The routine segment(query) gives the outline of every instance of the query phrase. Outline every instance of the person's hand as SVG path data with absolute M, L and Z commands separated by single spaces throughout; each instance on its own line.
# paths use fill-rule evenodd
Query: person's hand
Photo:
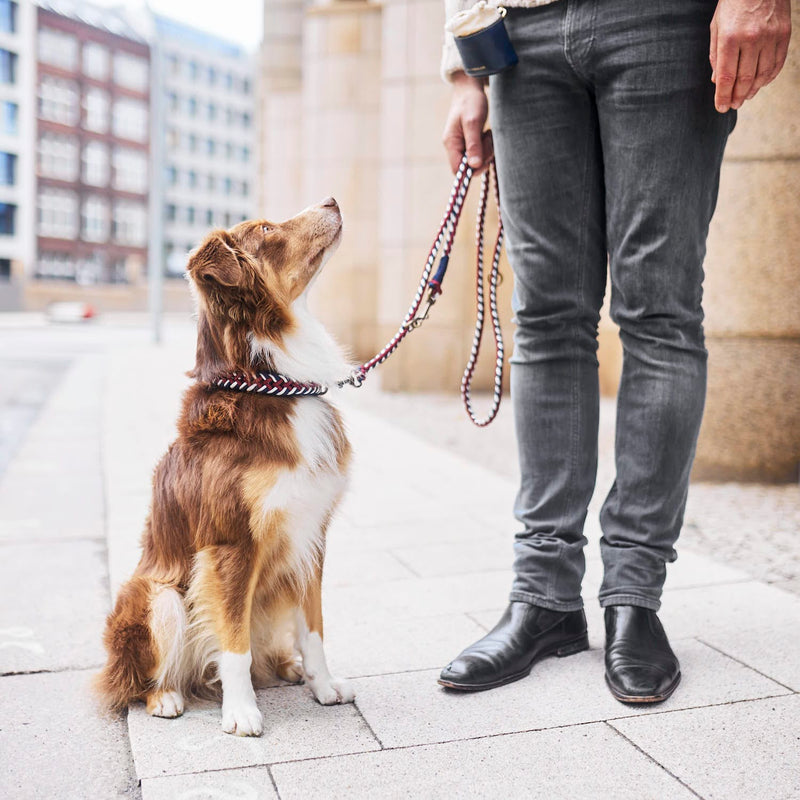
M 710 61 L 712 69 L 712 80 L 716 86 L 714 106 L 721 114 L 732 108 L 737 109 L 777 76 L 786 60 L 791 30 L 791 0 L 719 0 L 711 25 Z
M 443 134 L 443 142 L 452 171 L 456 172 L 466 150 L 469 166 L 478 171 L 486 167 L 493 156 L 493 148 L 491 131 L 483 131 L 488 115 L 488 102 L 482 81 L 468 76 L 463 72 L 458 72 L 453 77 L 453 94 L 449 114 Z

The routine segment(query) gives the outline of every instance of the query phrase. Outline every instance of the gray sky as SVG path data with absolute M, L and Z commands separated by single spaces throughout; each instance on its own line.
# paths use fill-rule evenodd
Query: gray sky
M 217 35 L 253 50 L 258 46 L 262 37 L 263 0 L 225 0 L 221 2 L 197 2 L 197 0 L 149 0 L 149 5 L 154 12 Z M 96 5 L 109 6 L 117 6 L 122 5 L 134 7 L 144 4 L 133 0 L 92 0 Z

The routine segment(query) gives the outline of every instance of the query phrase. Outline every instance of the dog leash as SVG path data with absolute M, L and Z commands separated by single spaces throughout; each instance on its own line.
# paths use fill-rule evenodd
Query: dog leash
M 350 386 L 361 387 L 370 371 L 387 360 L 409 333 L 422 325 L 441 294 L 457 227 L 473 173 L 465 154 L 457 171 L 444 216 L 425 264 L 416 293 L 399 329 L 384 347 L 374 357 L 355 369 L 347 378 L 337 382 L 338 387 Z M 461 381 L 461 393 L 466 410 L 473 423 L 481 428 L 487 425 L 497 416 L 502 396 L 502 383 L 504 364 L 504 349 L 497 304 L 497 287 L 499 280 L 499 263 L 503 238 L 503 227 L 500 219 L 493 252 L 488 284 L 488 301 L 495 346 L 495 361 L 493 398 L 488 414 L 479 419 L 472 406 L 471 389 L 484 329 L 486 298 L 484 275 L 485 220 L 491 184 L 499 212 L 499 190 L 495 166 L 493 160 L 483 174 L 476 223 L 476 322 L 469 360 Z M 329 387 L 320 383 L 295 381 L 279 373 L 265 372 L 252 373 L 235 370 L 218 374 L 211 382 L 216 388 L 269 395 L 289 397 L 318 396 L 326 393 Z M 430 277 L 440 251 L 439 265 L 434 276 Z
M 456 230 L 473 173 L 464 154 L 456 174 L 445 213 L 425 264 L 416 293 L 399 329 L 384 347 L 371 359 L 355 369 L 348 378 L 338 382 L 339 388 L 348 385 L 360 387 L 371 370 L 388 359 L 408 334 L 422 325 L 442 292 L 442 285 L 448 265 Z M 489 192 L 492 183 L 499 214 L 500 208 L 499 189 L 495 165 L 493 159 L 482 177 L 476 225 L 476 289 L 477 307 L 476 322 L 470 356 L 461 383 L 461 393 L 467 413 L 474 424 L 480 427 L 488 425 L 497 415 L 502 397 L 502 383 L 504 364 L 504 348 L 497 304 L 497 287 L 499 280 L 499 264 L 504 231 L 501 218 L 494 245 L 488 285 L 488 301 L 495 346 L 495 362 L 493 398 L 488 414 L 482 418 L 477 417 L 472 405 L 471 388 L 483 335 L 485 315 L 484 248 L 484 231 Z M 440 250 L 441 254 L 437 271 L 432 279 L 430 276 Z M 420 309 L 427 289 L 427 299 L 421 314 Z

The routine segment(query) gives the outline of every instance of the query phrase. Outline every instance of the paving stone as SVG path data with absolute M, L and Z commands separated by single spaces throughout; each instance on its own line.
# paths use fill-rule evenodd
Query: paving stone
M 9 676 L 0 678 L 0 796 L 9 800 L 85 800 L 89 798 L 133 798 L 137 796 L 137 783 L 132 764 L 124 719 L 117 715 L 106 717 L 100 715 L 89 690 L 90 673 L 82 672 Z
M 190 702 L 183 716 L 175 719 L 162 719 L 148 716 L 142 704 L 135 704 L 129 709 L 128 723 L 137 772 L 140 778 L 270 764 L 279 761 L 319 757 L 377 749 L 378 744 L 354 705 L 324 707 L 318 704 L 305 686 L 261 690 L 257 693 L 258 705 L 264 715 L 264 734 L 260 737 L 238 737 L 222 732 L 220 704 L 215 702 Z
M 615 720 L 609 723 L 706 800 L 768 800 L 800 798 L 800 696 L 795 695 L 671 713 L 656 716 Z
M 479 541 L 505 544 L 508 540 L 507 535 L 498 532 L 498 526 L 451 508 L 446 517 L 438 516 L 419 520 L 412 524 L 405 522 L 387 521 L 369 526 L 354 525 L 342 516 L 335 517 L 329 531 L 328 540 L 341 549 L 352 550 L 398 549 L 431 545 L 455 550 L 462 545 Z
M 390 625 L 375 624 L 374 620 L 364 617 L 354 620 L 336 618 L 325 623 L 325 644 L 329 663 L 334 674 L 351 677 L 429 669 L 444 666 L 468 643 L 481 637 L 484 632 L 476 622 L 461 613 L 453 615 L 397 620 Z
M 0 545 L 0 673 L 25 672 L 97 666 L 104 660 L 101 637 L 104 620 L 109 609 L 104 548 L 100 542 L 78 541 L 57 542 Z
M 330 541 L 326 553 L 324 568 L 324 583 L 327 588 L 383 583 L 389 581 L 412 578 L 415 574 L 391 553 L 378 551 L 348 551 L 340 549 L 335 542 Z
M 253 767 L 247 768 L 145 779 L 142 782 L 142 800 L 277 800 L 278 796 L 274 788 L 268 767 Z
M 391 624 L 400 619 L 438 616 L 493 608 L 506 601 L 510 586 L 510 575 L 503 572 L 488 572 L 477 575 L 461 575 L 422 579 L 397 580 L 385 583 L 379 592 L 369 586 L 341 587 L 327 594 L 324 603 L 326 616 L 331 619 L 358 619 L 371 620 L 376 624 Z
M 603 681 L 603 654 L 601 650 L 592 650 L 564 659 L 550 658 L 539 663 L 528 678 L 487 692 L 475 693 L 450 692 L 436 685 L 437 671 L 356 679 L 357 705 L 384 747 L 408 746 L 503 733 L 542 729 L 675 709 L 786 694 L 785 688 L 696 641 L 674 642 L 683 670 L 683 683 L 670 699 L 654 708 L 626 707 L 612 698 Z M 398 714 L 397 709 L 418 709 L 417 713 Z
M 525 798 L 529 800 L 551 800 L 555 798 L 579 798 L 583 800 L 640 800 L 644 797 L 682 800 L 694 797 L 686 788 L 602 723 L 556 730 L 506 735 L 474 740 L 332 758 L 319 761 L 275 765 L 272 769 L 282 800 L 361 800 L 407 798 Z
M 800 630 L 800 599 L 773 587 L 757 582 L 751 582 L 722 586 L 672 591 L 660 614 L 668 632 L 675 636 L 690 635 L 695 636 L 795 691 L 800 691 L 800 646 L 795 632 Z

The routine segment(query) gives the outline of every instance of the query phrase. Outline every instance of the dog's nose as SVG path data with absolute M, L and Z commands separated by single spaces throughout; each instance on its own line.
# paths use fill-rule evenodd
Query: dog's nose
M 321 206 L 324 207 L 338 208 L 338 205 L 336 201 L 333 197 L 329 197 L 322 201 Z

